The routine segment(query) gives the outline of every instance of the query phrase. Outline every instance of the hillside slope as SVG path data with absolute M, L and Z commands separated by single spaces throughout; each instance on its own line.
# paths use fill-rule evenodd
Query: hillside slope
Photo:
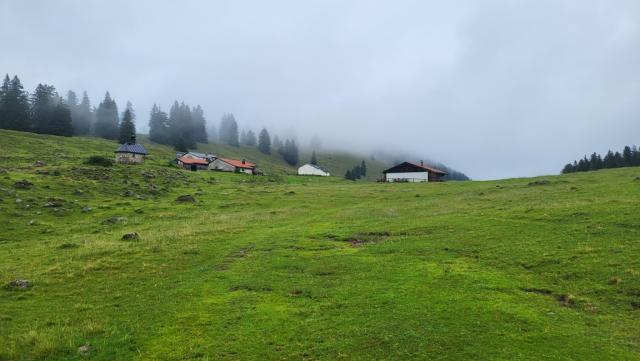
M 0 360 L 273 360 L 290 359 L 347 360 L 396 359 L 591 359 L 640 359 L 640 172 L 639 167 L 529 179 L 419 184 L 393 184 L 306 177 L 260 177 L 212 172 L 188 172 L 167 166 L 172 149 L 151 145 L 153 157 L 143 166 L 94 167 L 81 164 L 87 154 L 110 153 L 113 143 L 89 138 L 63 138 L 2 131 L 0 135 L 0 336 Z M 177 202 L 178 196 L 193 195 L 195 201 Z M 46 161 L 46 166 L 34 166 L 36 160 Z
M 262 153 L 255 147 L 244 146 L 237 147 L 221 144 L 199 144 L 198 151 L 209 152 L 220 156 L 240 159 L 244 158 L 258 164 L 260 168 L 269 174 L 296 174 L 297 170 L 297 166 L 292 166 L 286 163 L 279 154 L 274 151 L 269 156 Z M 337 177 L 343 177 L 347 170 L 349 170 L 358 165 L 364 160 L 368 169 L 367 176 L 362 178 L 362 180 L 374 181 L 381 177 L 383 170 L 390 167 L 390 164 L 372 159 L 369 156 L 350 154 L 338 151 L 325 150 L 316 152 L 316 156 L 319 165 L 329 170 L 332 176 Z M 301 150 L 299 155 L 300 165 L 310 161 L 312 154 L 307 150 Z

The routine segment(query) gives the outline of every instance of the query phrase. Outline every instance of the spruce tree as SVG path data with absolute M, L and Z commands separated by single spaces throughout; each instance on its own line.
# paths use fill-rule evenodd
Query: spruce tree
M 154 104 L 151 111 L 150 115 L 149 124 L 149 139 L 153 142 L 164 144 L 170 144 L 169 125 L 169 119 L 167 113 L 163 112 L 156 104 Z
M 128 105 L 126 109 L 123 114 L 119 129 L 119 135 L 118 140 L 120 144 L 124 144 L 130 141 L 132 136 L 135 135 L 136 132 L 133 113 L 134 114 L 133 110 L 128 103 Z
M 170 144 L 174 146 L 177 149 L 196 148 L 196 140 L 194 137 L 193 125 L 191 111 L 188 105 L 175 101 L 169 113 L 169 132 Z
M 360 179 L 362 174 L 361 171 L 360 166 L 354 166 L 351 171 L 351 174 L 354 180 L 359 179 Z
M 314 151 L 313 150 L 312 155 L 310 160 L 310 164 L 315 165 L 319 164 L 318 163 L 316 156 L 316 152 Z
M 197 105 L 191 112 L 193 132 L 193 137 L 196 142 L 205 143 L 209 142 L 206 126 L 206 120 L 204 116 L 204 112 L 201 106 Z
M 361 163 L 360 168 L 361 174 L 362 176 L 366 176 L 367 172 L 366 163 L 365 165 L 365 160 L 362 160 Z
M 82 100 L 75 109 L 75 113 L 72 108 L 72 117 L 74 129 L 74 134 L 84 135 L 91 134 L 91 130 L 93 122 L 94 115 L 92 111 L 90 101 L 86 91 L 84 91 Z
M 96 118 L 94 130 L 96 136 L 108 139 L 114 140 L 118 139 L 119 133 L 119 117 L 117 105 L 108 92 L 106 92 L 104 100 L 99 105 L 96 111 Z
M 630 146 L 625 146 L 623 151 L 622 154 L 622 160 L 623 166 L 628 167 L 633 165 L 633 154 Z
M 31 104 L 32 108 L 31 112 L 32 114 L 33 128 L 34 132 L 42 134 L 52 134 L 53 128 L 53 123 L 52 119 L 55 97 L 55 88 L 52 86 L 44 84 L 38 84 L 32 96 Z
M 74 134 L 80 134 L 79 130 L 77 112 L 78 114 L 78 101 L 77 96 L 75 92 L 70 89 L 67 93 L 66 103 L 69 109 L 71 114 L 72 124 L 74 130 Z
M 294 140 L 287 139 L 284 144 L 281 154 L 282 154 L 283 158 L 287 163 L 291 165 L 295 165 L 298 163 L 299 159 L 298 149 L 296 144 Z
M 238 126 L 233 114 L 224 114 L 221 120 L 219 135 L 220 141 L 226 144 L 238 147 L 239 146 L 238 131 Z
M 266 128 L 263 128 L 260 133 L 259 135 L 258 146 L 259 151 L 263 153 L 264 154 L 271 154 L 271 143 L 270 136 Z
M 61 98 L 58 98 L 57 104 L 53 105 L 52 112 L 50 119 L 49 134 L 64 136 L 72 136 L 74 133 L 72 122 L 71 111 L 66 103 L 65 104 Z
M 349 170 L 347 170 L 345 174 L 344 178 L 348 180 L 355 180 L 352 177 L 351 171 Z
M 240 144 L 245 145 L 247 144 L 247 135 L 245 130 L 243 128 L 240 133 L 239 140 Z
M 594 152 L 590 157 L 589 160 L 589 170 L 597 170 L 602 168 L 602 160 L 598 154 Z
M 17 75 L 12 80 L 7 73 L 0 88 L 0 128 L 5 129 L 9 129 L 23 131 L 29 131 L 32 127 L 32 122 L 30 116 L 30 108 L 29 99 Z
M 256 146 L 257 142 L 257 141 L 255 133 L 251 130 L 248 130 L 245 137 L 245 144 L 249 146 Z

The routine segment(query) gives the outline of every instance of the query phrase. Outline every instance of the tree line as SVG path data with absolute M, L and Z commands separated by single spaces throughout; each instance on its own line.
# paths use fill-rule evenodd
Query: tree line
M 582 172 L 601 169 L 640 166 L 640 150 L 634 145 L 632 146 L 625 146 L 622 152 L 618 151 L 614 152 L 610 150 L 603 156 L 594 152 L 588 157 L 585 155 L 582 159 L 566 164 L 562 170 L 562 173 Z
M 64 136 L 81 135 L 90 135 L 126 143 L 136 131 L 136 114 L 131 103 L 127 103 L 124 112 L 120 114 L 115 100 L 108 91 L 97 107 L 93 106 L 86 91 L 82 95 L 81 100 L 74 91 L 68 91 L 65 97 L 61 96 L 53 85 L 39 84 L 31 95 L 25 90 L 17 74 L 11 79 L 7 73 L 0 88 L 0 129 L 6 129 Z M 294 165 L 298 164 L 298 148 L 294 139 L 281 140 L 276 136 L 272 141 L 268 129 L 263 129 L 257 134 L 251 130 L 240 132 L 233 114 L 224 114 L 217 128 L 214 123 L 208 128 L 203 109 L 200 105 L 192 107 L 176 100 L 167 114 L 157 104 L 152 107 L 149 119 L 149 136 L 151 141 L 172 146 L 178 150 L 184 151 L 197 148 L 197 143 L 218 142 L 234 146 L 254 146 L 265 154 L 271 154 L 273 150 L 289 164 Z
M 366 164 L 364 160 L 362 160 L 360 164 L 353 167 L 351 170 L 347 170 L 344 177 L 346 179 L 354 181 L 366 176 L 367 174 L 367 169 Z
M 92 107 L 88 95 L 84 92 L 81 101 L 74 91 L 68 91 L 65 98 L 60 95 L 54 86 L 46 84 L 38 84 L 33 93 L 29 94 L 24 88 L 18 76 L 11 78 L 7 73 L 0 88 L 0 128 L 6 129 L 64 136 L 81 135 L 92 135 L 108 139 L 118 140 L 122 143 L 126 143 L 135 132 L 135 113 L 129 101 L 121 118 L 115 101 L 107 91 L 104 99 L 97 107 Z

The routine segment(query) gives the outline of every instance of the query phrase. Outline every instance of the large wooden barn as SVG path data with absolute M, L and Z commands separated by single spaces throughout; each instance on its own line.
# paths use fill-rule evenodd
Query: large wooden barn
M 443 181 L 443 178 L 447 173 L 432 167 L 425 166 L 422 160 L 419 165 L 414 163 L 406 162 L 401 163 L 395 166 L 383 171 L 384 177 L 384 181 L 389 182 L 436 182 Z

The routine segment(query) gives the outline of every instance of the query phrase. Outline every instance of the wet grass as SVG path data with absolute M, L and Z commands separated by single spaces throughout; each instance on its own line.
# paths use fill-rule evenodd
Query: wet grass
M 94 139 L 47 137 L 0 131 L 0 148 L 13 150 L 0 161 L 0 283 L 4 286 L 15 280 L 29 280 L 27 289 L 0 288 L 0 360 L 179 360 L 362 359 L 639 359 L 640 351 L 640 227 L 637 208 L 640 203 L 640 168 L 631 168 L 544 178 L 433 184 L 395 184 L 353 183 L 340 180 L 281 176 L 269 180 L 241 175 L 203 172 L 189 173 L 166 166 L 172 150 L 153 145 L 153 158 L 142 167 L 95 167 L 83 164 L 85 154 L 108 155 L 114 144 Z M 190 194 L 195 202 L 176 202 L 177 197 Z M 121 240 L 129 232 L 140 235 L 135 241 Z M 36 159 L 46 162 L 46 166 L 34 167 Z

